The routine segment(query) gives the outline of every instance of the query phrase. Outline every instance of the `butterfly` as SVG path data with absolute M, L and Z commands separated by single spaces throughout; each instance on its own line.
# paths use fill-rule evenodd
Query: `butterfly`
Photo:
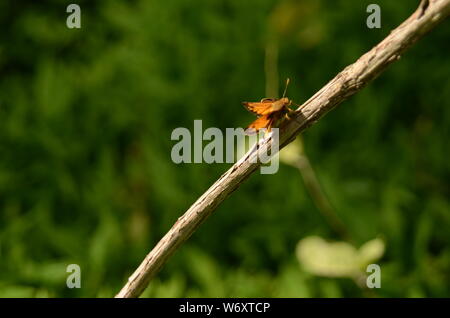
M 247 110 L 257 115 L 259 117 L 249 125 L 245 130 L 246 134 L 250 135 L 257 133 L 261 129 L 268 129 L 265 131 L 270 132 L 273 127 L 277 125 L 282 118 L 285 117 L 289 118 L 288 114 L 294 111 L 288 107 L 292 104 L 295 104 L 289 98 L 285 97 L 286 91 L 290 80 L 288 77 L 286 84 L 284 92 L 282 98 L 279 99 L 267 98 L 262 99 L 260 102 L 244 102 L 242 103 Z

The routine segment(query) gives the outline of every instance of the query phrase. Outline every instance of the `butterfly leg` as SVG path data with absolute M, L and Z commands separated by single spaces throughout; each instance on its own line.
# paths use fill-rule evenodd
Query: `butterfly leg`
M 287 108 L 288 113 L 285 114 L 286 119 L 290 120 L 292 118 L 288 115 L 291 115 L 295 113 L 295 111 L 289 108 Z

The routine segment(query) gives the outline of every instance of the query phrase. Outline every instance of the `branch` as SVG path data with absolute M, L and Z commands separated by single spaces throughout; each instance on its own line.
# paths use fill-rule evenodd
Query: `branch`
M 450 13 L 450 0 L 422 0 L 418 9 L 405 21 L 380 43 L 358 59 L 355 63 L 347 67 L 300 107 L 296 111 L 296 115 L 282 126 L 280 130 L 280 149 L 293 140 L 300 133 L 315 122 L 329 111 L 360 90 L 368 83 L 379 75 L 393 62 L 399 59 L 402 53 L 417 41 L 427 32 L 445 19 Z M 169 231 L 146 257 L 116 297 L 138 297 L 148 285 L 151 279 L 183 242 L 187 240 L 198 227 L 210 216 L 217 206 L 229 196 L 248 177 L 261 165 L 254 160 L 257 155 L 255 151 L 250 151 L 215 182 L 177 221 Z M 272 136 L 259 141 L 259 148 L 265 153 L 272 148 Z

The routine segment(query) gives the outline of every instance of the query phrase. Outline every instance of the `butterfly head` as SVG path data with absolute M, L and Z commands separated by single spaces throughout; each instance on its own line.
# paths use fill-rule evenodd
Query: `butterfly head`
M 291 103 L 291 99 L 290 101 L 288 97 L 284 97 L 279 100 L 286 106 L 289 106 Z

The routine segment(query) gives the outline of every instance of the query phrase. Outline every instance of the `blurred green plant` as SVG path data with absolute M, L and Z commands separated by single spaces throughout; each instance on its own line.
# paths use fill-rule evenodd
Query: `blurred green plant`
M 296 254 L 299 261 L 306 271 L 315 275 L 329 277 L 345 277 L 352 278 L 358 281 L 361 276 L 366 276 L 366 269 L 368 265 L 377 261 L 383 256 L 385 248 L 384 242 L 381 239 L 377 238 L 367 242 L 357 249 L 352 245 L 346 242 L 326 242 L 323 238 L 316 236 L 311 236 L 303 239 L 297 244 Z
M 243 127 L 254 117 L 243 110 L 240 101 L 261 99 L 265 89 L 265 52 L 269 41 L 278 41 L 279 79 L 292 78 L 289 97 L 300 103 L 389 33 L 415 9 L 417 2 L 377 1 L 382 9 L 382 28 L 369 30 L 365 25 L 367 1 L 296 1 L 256 0 L 184 1 L 81 1 L 82 29 L 66 29 L 66 2 L 44 1 L 0 1 L 0 194 L 0 297 L 113 297 L 142 258 L 194 200 L 228 168 L 228 164 L 176 165 L 170 160 L 171 132 L 176 127 L 192 128 L 193 119 L 202 119 L 205 127 Z M 448 142 L 450 117 L 449 38 L 450 30 L 446 24 L 436 29 L 375 82 L 302 135 L 308 156 L 325 194 L 356 247 L 382 233 L 387 245 L 383 260 L 383 287 L 370 296 L 411 296 L 448 297 L 450 293 L 450 200 Z M 315 235 L 331 240 L 343 240 L 318 211 L 296 169 L 286 164 L 273 176 L 254 176 L 239 189 L 169 262 L 144 296 L 329 297 L 360 297 L 366 294 L 351 281 L 314 276 L 299 267 L 294 253 L 299 238 Z M 67 264 L 80 264 L 82 289 L 67 289 L 65 282 Z

